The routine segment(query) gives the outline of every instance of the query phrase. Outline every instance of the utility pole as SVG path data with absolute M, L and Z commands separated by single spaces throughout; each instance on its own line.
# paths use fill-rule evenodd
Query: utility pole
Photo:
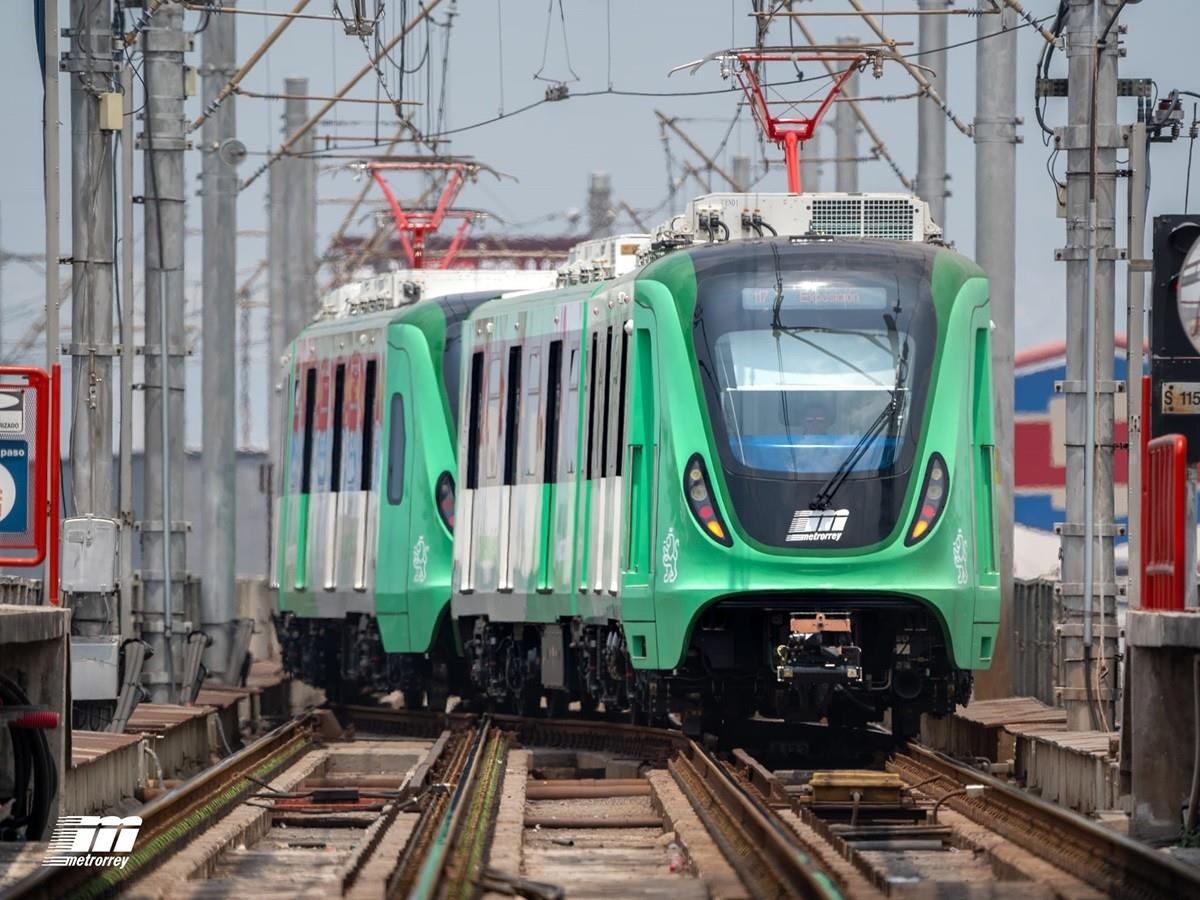
M 800 151 L 801 188 L 805 192 L 812 193 L 819 192 L 821 188 L 822 165 L 819 161 L 820 157 L 820 134 L 821 126 L 819 125 L 813 132 L 812 137 L 803 144 Z M 835 112 L 835 116 L 839 114 L 841 106 L 848 106 L 848 104 L 839 104 L 839 112 Z
M 230 684 L 238 674 L 233 668 L 239 661 L 230 660 L 233 624 L 236 614 L 235 560 L 236 536 L 236 390 L 237 366 L 235 342 L 237 315 L 236 280 L 237 180 L 233 140 L 235 131 L 235 97 L 229 96 L 205 119 L 202 132 L 202 231 L 203 235 L 202 312 L 202 391 L 204 399 L 202 466 L 205 551 L 201 600 L 201 627 L 211 640 L 203 658 L 207 669 L 218 680 Z M 237 69 L 235 19 L 233 14 L 212 14 L 203 35 L 202 64 L 204 106 L 208 107 Z
M 858 191 L 858 124 L 851 104 L 847 102 L 836 103 L 834 122 L 836 138 L 836 191 L 853 193 Z M 854 73 L 845 82 L 841 93 L 843 97 L 853 98 L 857 96 L 858 73 Z M 838 44 L 858 44 L 857 38 L 851 36 L 838 38 Z
M 186 568 L 186 523 L 182 521 L 184 410 L 184 203 L 184 51 L 187 39 L 183 31 L 183 8 L 173 3 L 162 5 L 140 35 L 146 96 L 145 129 L 142 136 L 144 156 L 145 363 L 144 404 L 144 500 L 142 524 L 143 637 L 154 654 L 147 662 L 146 678 L 153 702 L 170 702 L 176 699 L 175 625 L 182 622 L 183 580 Z
M 293 340 L 314 315 L 317 303 L 315 250 L 316 240 L 316 163 L 311 157 L 313 138 L 311 130 L 292 143 L 289 156 L 282 160 L 285 184 L 282 199 L 284 210 L 282 259 L 284 282 L 283 308 L 285 328 L 283 346 Z M 290 98 L 285 103 L 285 134 L 294 135 L 308 119 L 308 78 L 285 78 L 285 94 Z
M 60 208 L 59 111 L 59 38 L 57 1 L 44 6 L 43 44 L 45 48 L 43 118 L 43 155 L 45 226 L 44 242 L 45 248 L 46 365 L 48 372 L 59 360 L 59 308 L 62 292 L 59 284 Z M 61 460 L 54 460 L 53 464 L 61 466 Z
M 945 228 L 945 199 L 947 191 L 946 150 L 947 121 L 943 112 L 929 96 L 922 96 L 918 102 L 918 169 L 915 187 L 916 195 L 928 203 L 933 220 Z M 947 55 L 946 50 L 948 16 L 933 13 L 948 11 L 950 0 L 919 0 L 919 9 L 927 14 L 919 17 L 919 45 L 921 64 L 933 70 L 925 75 L 943 97 L 946 93 Z
M 112 0 L 70 0 L 70 49 L 65 68 L 70 74 L 71 122 L 72 261 L 71 390 L 70 460 L 74 515 L 115 519 L 113 472 L 113 337 L 115 132 L 121 125 L 118 67 L 112 52 Z M 90 636 L 110 634 L 119 629 L 119 621 L 108 613 L 108 598 L 77 582 L 68 602 L 72 609 L 71 633 Z
M 114 81 L 118 74 L 112 51 L 112 0 L 70 0 L 70 54 L 66 63 L 70 76 L 72 178 L 72 318 L 71 329 L 72 382 L 71 469 L 75 514 L 114 517 L 112 424 L 113 420 L 112 364 L 113 352 L 114 216 L 114 125 L 119 129 L 121 121 L 101 121 L 102 108 L 122 101 Z
M 1068 125 L 1056 133 L 1057 145 L 1067 151 L 1067 194 L 1066 245 L 1061 254 L 1066 266 L 1067 335 L 1066 428 L 1066 521 L 1062 529 L 1062 586 L 1064 622 L 1061 627 L 1062 695 L 1070 729 L 1113 729 L 1114 717 L 1117 590 L 1114 565 L 1113 421 L 1114 417 L 1115 217 L 1116 150 L 1121 141 L 1116 121 L 1118 40 L 1115 28 L 1102 49 L 1096 44 L 1101 31 L 1118 9 L 1119 0 L 1070 0 L 1065 27 L 1068 67 Z
M 280 383 L 283 356 L 287 345 L 285 308 L 287 300 L 285 274 L 289 261 L 284 242 L 285 222 L 286 159 L 269 169 L 266 201 L 268 226 L 267 259 L 268 264 L 267 279 L 268 310 L 267 315 L 267 338 L 268 348 L 266 381 L 267 385 L 268 431 L 269 460 L 278 460 L 283 449 L 279 444 L 280 439 L 282 392 L 286 387 Z
M 612 183 L 610 174 L 602 172 L 592 172 L 589 177 L 588 198 L 588 212 L 589 238 L 600 238 L 608 235 L 613 218 L 612 199 Z
M 975 257 L 988 276 L 992 320 L 995 324 L 991 337 L 994 420 L 997 462 L 1000 475 L 996 519 L 1001 595 L 999 636 L 994 650 L 991 670 L 976 675 L 976 695 L 982 698 L 1007 697 L 1011 692 L 1011 614 L 1013 591 L 1013 405 L 1015 298 L 1016 147 L 1018 143 L 1016 107 L 1016 14 L 1006 7 L 999 13 L 978 16 L 976 71 L 976 114 L 972 128 L 975 147 Z M 932 101 L 922 98 L 922 114 L 942 115 Z M 980 9 L 992 9 L 989 0 L 980 0 Z

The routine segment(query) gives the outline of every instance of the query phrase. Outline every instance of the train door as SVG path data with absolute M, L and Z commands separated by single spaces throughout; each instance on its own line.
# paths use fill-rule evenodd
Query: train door
M 561 516 L 558 509 L 559 495 L 559 477 L 562 418 L 564 393 L 563 389 L 565 362 L 563 356 L 564 341 L 559 337 L 550 341 L 547 356 L 547 377 L 545 397 L 545 425 L 542 467 L 542 520 L 538 551 L 538 573 L 536 589 L 539 593 L 551 593 L 555 588 L 556 561 L 559 543 L 556 539 Z
M 497 589 L 502 592 L 513 591 L 513 549 L 512 545 L 514 493 L 519 467 L 521 391 L 522 386 L 523 346 L 519 344 L 508 349 L 504 383 L 503 446 L 502 477 L 499 494 L 499 555 Z
M 624 570 L 622 582 L 622 618 L 627 621 L 653 621 L 655 617 L 651 588 L 654 536 L 655 477 L 657 456 L 656 421 L 658 395 L 653 340 L 653 313 L 635 305 L 628 364 L 627 431 L 624 465 L 627 503 L 625 522 Z
M 623 484 L 625 475 L 624 465 L 629 353 L 629 341 L 632 323 L 629 319 L 614 326 L 615 332 L 609 367 L 609 387 L 611 391 L 609 427 L 606 441 L 608 452 L 605 462 L 607 503 L 611 525 L 606 530 L 605 539 L 604 570 L 605 586 L 610 595 L 618 595 L 620 586 L 621 566 L 625 529 Z
M 324 590 L 331 591 L 335 587 L 333 566 L 335 553 L 336 509 L 331 488 L 333 363 L 327 356 L 319 362 L 316 395 L 313 451 L 310 463 L 310 496 L 307 557 L 309 584 L 316 583 Z
M 308 533 L 315 431 L 315 420 L 318 374 L 317 366 L 312 362 L 297 366 L 288 475 L 289 494 L 285 545 L 281 554 L 284 571 L 280 583 L 297 591 L 305 591 L 308 587 Z
M 605 536 L 611 524 L 607 487 L 608 481 L 606 469 L 609 461 L 609 447 L 608 440 L 610 405 L 612 394 L 609 372 L 613 341 L 613 329 L 611 324 L 592 332 L 593 363 L 591 369 L 590 428 L 588 472 L 591 509 L 588 519 L 590 534 L 588 557 L 588 587 L 593 593 L 600 594 L 606 586 Z
M 458 592 L 473 592 L 475 583 L 475 549 L 477 545 L 475 515 L 477 497 L 479 493 L 483 429 L 485 354 L 483 350 L 477 350 L 470 355 L 469 376 L 464 406 L 461 413 L 462 420 L 459 459 L 463 462 L 462 484 L 457 501 L 455 554 L 458 571 Z
M 377 559 L 380 567 L 379 583 L 387 582 L 390 591 L 377 590 L 377 610 L 380 615 L 405 615 L 405 623 L 399 643 L 407 650 L 408 587 L 412 576 L 412 559 L 410 535 L 410 496 L 413 487 L 410 483 L 413 435 L 413 401 L 411 362 L 406 351 L 393 349 L 389 359 L 385 382 L 382 430 L 383 443 Z

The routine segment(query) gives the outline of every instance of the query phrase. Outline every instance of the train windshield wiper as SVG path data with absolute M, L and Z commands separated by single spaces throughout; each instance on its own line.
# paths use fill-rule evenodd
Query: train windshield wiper
M 817 510 L 827 510 L 834 496 L 885 427 L 894 435 L 902 405 L 902 396 L 907 375 L 909 347 L 906 341 L 902 352 L 899 347 L 899 337 L 895 319 L 892 315 L 885 315 L 884 319 L 888 327 L 888 337 L 891 345 L 896 376 L 894 385 L 890 392 L 890 400 L 860 438 L 835 471 L 817 492 L 810 504 L 810 508 Z

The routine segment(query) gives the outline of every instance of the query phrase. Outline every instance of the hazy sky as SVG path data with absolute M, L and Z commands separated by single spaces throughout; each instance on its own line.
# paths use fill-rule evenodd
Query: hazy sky
M 512 114 L 543 96 L 546 84 L 532 77 L 546 59 L 544 75 L 565 80 L 578 73 L 570 91 L 682 92 L 725 88 L 716 66 L 667 78 L 667 69 L 722 48 L 753 42 L 749 0 L 562 0 L 566 41 L 555 0 L 548 30 L 547 0 L 443 0 L 433 15 L 443 25 L 454 10 L 446 59 L 446 28 L 420 29 L 407 44 L 405 67 L 425 63 L 420 74 L 405 76 L 404 97 L 431 102 L 413 115 L 422 128 L 437 126 L 442 73 L 446 71 L 444 130 L 454 131 L 450 151 L 471 156 L 519 180 L 499 182 L 484 176 L 461 195 L 462 205 L 487 209 L 508 222 L 507 231 L 554 233 L 565 230 L 567 210 L 584 208 L 588 172 L 610 172 L 616 198 L 642 210 L 658 207 L 666 197 L 667 161 L 654 110 L 681 117 L 681 123 L 705 148 L 716 149 L 738 109 L 739 93 L 699 96 L 579 96 Z M 1042 39 L 1029 27 L 1019 31 L 1019 114 L 1025 118 L 1018 155 L 1017 347 L 1022 348 L 1061 338 L 1064 332 L 1063 269 L 1052 253 L 1065 239 L 1046 165 L 1048 154 L 1033 115 L 1034 68 Z M 41 96 L 30 0 L 0 1 L 0 50 L 9 67 L 8 137 L 0 147 L 0 246 L 11 253 L 42 251 Z M 1200 73 L 1194 57 L 1200 14 L 1196 0 L 1154 0 L 1127 6 L 1123 77 L 1153 77 L 1163 93 L 1174 87 L 1200 91 Z M 311 94 L 330 94 L 367 61 L 365 48 L 336 23 L 298 21 L 243 84 L 252 91 L 281 91 L 284 76 L 307 75 Z M 951 184 L 945 234 L 967 255 L 974 253 L 974 147 L 951 127 L 947 136 Z M 42 310 L 42 274 L 24 264 L 10 263 L 0 285 L 0 355 L 5 355 Z M 869 104 L 868 114 L 907 176 L 916 175 L 916 100 Z M 282 102 L 242 98 L 238 100 L 239 136 L 253 153 L 241 172 L 252 171 L 278 142 Z M 1151 214 L 1182 211 L 1188 140 L 1154 147 Z M 238 270 L 251 273 L 265 252 L 264 177 L 240 195 Z M 953 110 L 969 122 L 975 107 L 975 46 L 968 44 L 949 52 L 947 97 Z M 252 314 L 251 443 L 265 443 L 262 315 Z M 188 209 L 188 321 L 199 328 L 199 202 Z M 345 104 L 318 133 L 375 134 L 374 106 Z M 70 255 L 69 96 L 67 76 L 62 79 L 63 255 Z M 357 193 L 353 173 L 323 161 L 317 195 L 327 201 Z M 244 59 L 279 19 L 238 16 L 238 57 Z M 813 18 L 810 24 L 820 42 L 845 34 L 869 40 L 867 28 L 853 18 Z M 719 160 L 756 151 L 756 129 L 747 111 L 733 128 Z M 899 66 L 889 66 L 883 80 L 861 79 L 861 94 L 907 94 L 913 86 Z M 860 190 L 892 191 L 901 187 L 883 161 L 861 165 Z M 346 207 L 328 202 L 319 206 L 318 253 L 341 218 Z M 388 36 L 397 29 L 403 7 L 411 16 L 418 0 L 388 0 L 382 30 Z M 949 41 L 952 45 L 975 37 L 975 17 L 951 16 Z M 887 18 L 894 39 L 916 41 L 916 19 Z M 189 403 L 188 445 L 201 439 L 198 389 Z M 293 0 L 239 0 L 244 9 L 289 10 Z M 198 188 L 199 152 L 188 153 L 188 190 Z M 868 8 L 913 9 L 916 0 L 872 0 Z M 1053 0 L 1027 0 L 1025 5 L 1038 17 L 1054 12 Z M 1047 114 L 1052 125 L 1064 122 L 1066 100 L 1054 100 Z M 784 190 L 781 169 L 759 182 L 760 190 Z M 669 149 L 676 162 L 697 159 L 674 138 Z M 848 10 L 843 0 L 813 0 L 813 10 Z M 363 79 L 355 95 L 375 96 L 377 80 Z M 189 389 L 199 387 L 199 353 L 190 364 Z M 328 15 L 332 0 L 314 0 L 308 11 Z M 378 132 L 389 135 L 393 124 L 384 106 Z M 394 65 L 387 66 L 389 91 L 400 89 Z M 786 26 L 775 25 L 771 41 L 787 42 Z M 1133 119 L 1132 101 L 1122 101 L 1121 121 Z M 201 34 L 188 63 L 200 65 Z M 821 187 L 833 189 L 832 169 L 828 167 Z M 789 95 L 804 96 L 814 86 L 804 83 Z M 1055 76 L 1064 73 L 1062 54 L 1056 54 Z M 508 118 L 468 129 L 503 112 Z M 396 181 L 401 196 L 416 184 Z M 188 13 L 187 26 L 195 29 L 200 17 Z M 188 115 L 198 112 L 198 98 L 191 98 Z M 59 21 L 65 25 L 67 2 L 62 0 Z M 135 243 L 140 253 L 140 212 Z M 683 194 L 700 192 L 689 182 Z

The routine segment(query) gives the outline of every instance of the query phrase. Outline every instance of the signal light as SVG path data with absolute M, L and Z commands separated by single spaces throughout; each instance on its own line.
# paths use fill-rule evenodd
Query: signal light
M 948 472 L 944 459 L 936 452 L 931 455 L 927 468 L 918 506 L 918 513 L 905 540 L 905 546 L 911 546 L 926 536 L 933 528 L 943 511 L 948 494 L 949 484 Z
M 684 482 L 685 492 L 691 511 L 704 531 L 713 539 L 724 546 L 732 546 L 732 541 L 715 503 L 702 457 L 695 453 L 689 460 L 685 468 Z
M 437 509 L 444 523 L 450 532 L 453 533 L 455 524 L 455 482 L 449 472 L 443 472 L 439 477 L 436 484 L 435 493 Z

